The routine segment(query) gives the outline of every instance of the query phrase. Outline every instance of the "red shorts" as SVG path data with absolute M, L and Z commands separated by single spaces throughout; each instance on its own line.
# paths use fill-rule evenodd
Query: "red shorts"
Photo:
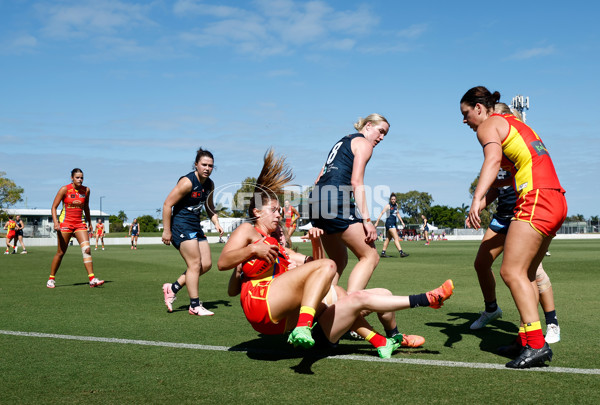
M 60 224 L 60 231 L 63 232 L 73 232 L 81 230 L 83 230 L 87 231 L 88 229 L 87 225 L 85 223 L 81 222 L 73 222 L 65 221 L 61 223 Z
M 567 212 L 567 205 L 564 193 L 559 190 L 553 189 L 534 189 L 519 198 L 516 205 L 516 212 L 513 220 L 517 220 L 527 222 L 537 231 L 543 235 L 548 236 L 555 236 L 557 232 L 566 218 Z
M 252 281 L 247 281 L 243 284 L 240 301 L 245 315 L 247 319 L 255 330 L 261 333 L 271 335 L 284 334 L 286 325 L 286 319 L 275 321 L 271 318 L 270 311 L 267 301 L 268 292 L 272 279 L 260 281 L 253 285 Z
M 9 239 L 9 240 L 14 238 L 16 234 L 17 233 L 13 230 L 11 230 L 7 232 L 6 238 Z

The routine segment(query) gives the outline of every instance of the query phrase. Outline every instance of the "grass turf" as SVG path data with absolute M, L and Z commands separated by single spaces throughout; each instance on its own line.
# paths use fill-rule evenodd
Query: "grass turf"
M 57 275 L 57 289 L 47 289 L 45 285 L 54 248 L 31 248 L 29 255 L 3 255 L 0 260 L 0 330 L 185 343 L 231 347 L 229 351 L 198 350 L 4 335 L 0 333 L 0 396 L 2 403 L 98 403 L 149 402 L 206 403 L 254 401 L 272 403 L 305 398 L 314 403 L 426 401 L 436 403 L 492 402 L 497 403 L 533 403 L 543 401 L 562 403 L 596 403 L 600 401 L 600 376 L 391 363 L 377 360 L 376 352 L 364 341 L 342 340 L 337 350 L 326 352 L 296 350 L 286 344 L 284 337 L 259 336 L 246 321 L 237 299 L 225 295 L 230 272 L 220 272 L 215 268 L 200 278 L 200 296 L 207 308 L 216 312 L 214 317 L 193 317 L 187 314 L 187 291 L 179 292 L 174 313 L 167 313 L 162 299 L 161 284 L 174 281 L 183 269 L 183 260 L 173 247 L 140 245 L 136 252 L 125 246 L 108 246 L 106 251 L 93 251 L 95 274 L 108 282 L 101 288 L 89 289 L 78 247 L 70 247 Z M 415 242 L 403 242 L 403 248 L 412 255 L 402 259 L 390 248 L 387 253 L 396 257 L 382 259 L 369 285 L 388 288 L 398 295 L 425 292 L 451 277 L 456 285 L 455 295 L 439 310 L 420 308 L 397 312 L 400 331 L 423 335 L 427 340 L 424 348 L 399 350 L 392 358 L 503 364 L 508 360 L 495 354 L 496 347 L 510 342 L 517 330 L 518 315 L 509 292 L 498 277 L 497 294 L 505 316 L 478 332 L 468 329 L 484 305 L 472 265 L 478 242 L 435 242 L 428 246 Z M 556 240 L 551 247 L 552 255 L 543 262 L 553 284 L 562 340 L 552 346 L 554 353 L 553 367 L 600 369 L 600 354 L 597 322 L 600 240 Z M 375 362 L 325 358 L 325 354 L 334 356 L 343 354 L 358 355 Z M 223 245 L 211 245 L 214 262 Z M 352 256 L 341 284 L 356 261 Z M 308 254 L 309 244 L 299 244 L 300 250 Z M 373 314 L 368 319 L 381 331 Z

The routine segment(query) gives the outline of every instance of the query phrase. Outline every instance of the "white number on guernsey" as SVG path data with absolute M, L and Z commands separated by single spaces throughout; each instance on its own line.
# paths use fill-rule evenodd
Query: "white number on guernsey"
M 343 142 L 341 141 L 340 141 L 333 147 L 328 158 L 326 162 L 326 164 L 331 164 L 332 162 L 335 158 L 339 149 L 341 146 Z

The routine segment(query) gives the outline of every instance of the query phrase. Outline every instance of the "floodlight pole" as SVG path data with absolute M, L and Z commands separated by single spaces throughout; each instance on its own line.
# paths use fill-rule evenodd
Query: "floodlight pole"
M 106 197 L 105 196 L 101 196 L 99 197 L 100 203 L 100 216 L 102 216 L 102 199 Z
M 525 97 L 521 95 L 514 96 L 511 102 L 511 107 L 515 110 L 522 114 L 523 122 L 527 121 L 526 120 L 526 114 L 524 110 L 528 110 L 529 108 L 529 96 Z

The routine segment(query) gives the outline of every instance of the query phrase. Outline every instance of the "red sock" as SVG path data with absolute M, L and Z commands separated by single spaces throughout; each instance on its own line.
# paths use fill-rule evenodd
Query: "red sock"
M 313 321 L 314 321 L 315 309 L 312 308 L 307 306 L 302 306 L 300 310 L 300 312 L 298 320 L 296 327 L 304 327 L 302 326 L 312 327 Z
M 524 326 L 521 326 L 519 329 L 517 340 L 521 345 L 524 348 L 527 343 L 527 339 Z
M 95 276 L 94 277 L 94 273 L 90 273 L 92 274 L 88 274 L 88 277 L 91 282 Z
M 527 340 L 527 344 L 534 349 L 539 349 L 543 347 L 545 343 L 545 341 L 541 327 L 540 320 L 535 322 L 525 324 L 525 328 Z
M 383 336 L 373 331 L 364 339 L 368 341 L 376 348 L 387 345 L 387 339 Z

